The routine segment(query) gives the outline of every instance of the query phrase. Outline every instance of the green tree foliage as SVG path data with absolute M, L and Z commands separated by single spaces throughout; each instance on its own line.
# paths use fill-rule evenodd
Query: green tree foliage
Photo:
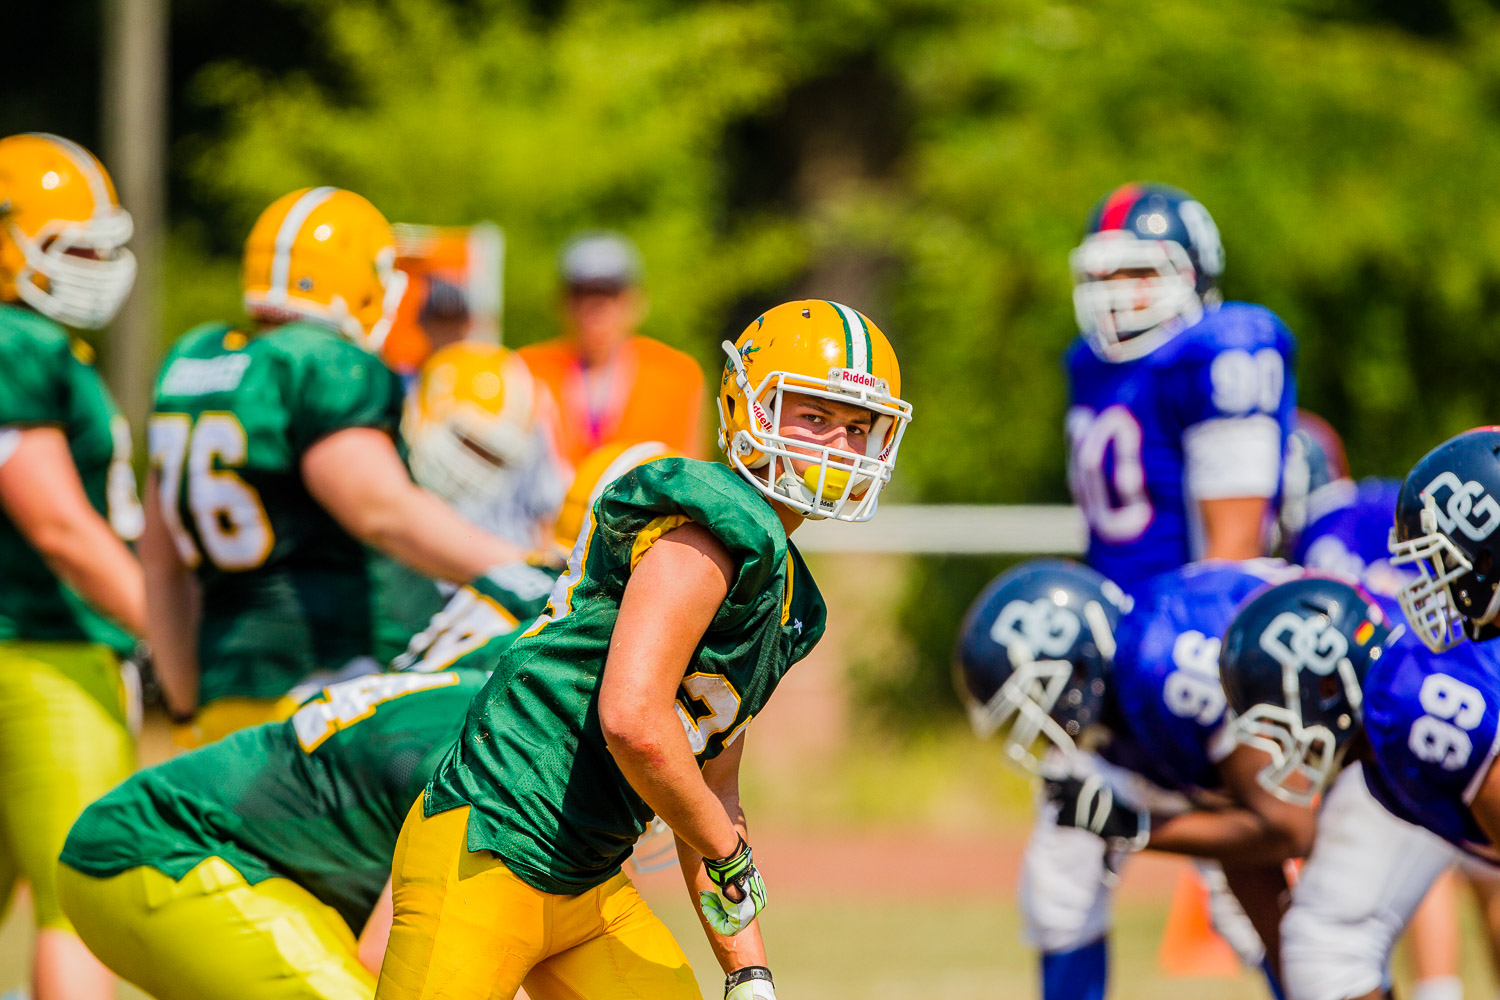
M 509 235 L 507 339 L 523 343 L 554 331 L 553 253 L 569 230 L 601 223 L 626 229 L 643 245 L 655 307 L 650 330 L 714 365 L 715 345 L 767 303 L 794 292 L 848 297 L 890 331 L 903 358 L 905 394 L 916 406 L 894 495 L 929 502 L 1061 501 L 1066 497 L 1061 426 L 1066 394 L 1059 359 L 1074 330 L 1066 258 L 1092 202 L 1127 179 L 1165 180 L 1194 192 L 1217 217 L 1227 248 L 1226 294 L 1275 308 L 1300 337 L 1300 398 L 1343 430 L 1357 473 L 1398 474 L 1441 436 L 1496 418 L 1494 386 L 1500 381 L 1500 24 L 1490 4 L 1470 0 L 1415 5 L 1379 0 L 1109 0 L 1071 5 L 1035 0 L 760 0 L 698 3 L 642 0 L 295 0 L 333 72 L 290 76 L 225 60 L 197 78 L 195 96 L 225 113 L 221 131 L 181 138 L 194 188 L 242 230 L 268 200 L 298 185 L 335 182 L 365 192 L 394 219 L 442 223 L 493 217 Z M 916 565 L 904 614 L 908 647 L 882 653 L 871 691 L 945 705 L 947 659 L 957 621 L 987 567 L 934 560 Z M 189 220 L 183 220 L 171 294 L 182 296 L 206 266 Z

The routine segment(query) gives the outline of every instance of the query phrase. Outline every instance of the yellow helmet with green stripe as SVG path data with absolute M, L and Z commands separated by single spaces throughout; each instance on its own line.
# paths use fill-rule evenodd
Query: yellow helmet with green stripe
M 718 401 L 720 424 L 719 443 L 733 465 L 759 491 L 809 517 L 856 521 L 868 520 L 875 512 L 879 493 L 891 477 L 900 441 L 911 415 L 911 406 L 900 398 L 900 371 L 894 351 L 883 333 L 861 313 L 847 306 L 826 300 L 804 300 L 778 305 L 753 321 L 734 343 L 722 343 L 727 356 Z M 800 477 L 790 460 L 808 461 L 807 444 L 779 434 L 782 400 L 786 393 L 800 393 L 869 409 L 874 418 L 865 453 L 825 447 Z

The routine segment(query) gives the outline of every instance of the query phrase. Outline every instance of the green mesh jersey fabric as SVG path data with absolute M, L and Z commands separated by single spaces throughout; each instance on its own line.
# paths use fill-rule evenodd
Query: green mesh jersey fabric
M 827 610 L 810 574 L 767 501 L 727 466 L 684 459 L 662 459 L 627 473 L 602 494 L 542 617 L 505 649 L 480 648 L 455 663 L 495 670 L 490 681 L 471 707 L 461 736 L 444 759 L 427 790 L 428 815 L 469 804 L 468 848 L 494 850 L 518 876 L 545 893 L 576 894 L 605 881 L 620 867 L 653 814 L 627 782 L 606 747 L 597 715 L 597 690 L 623 591 L 637 557 L 654 537 L 688 519 L 712 531 L 728 549 L 738 568 L 729 590 L 679 688 L 677 711 L 699 762 L 715 757 L 757 715 L 788 668 L 809 653 L 823 632 Z
M 412 637 L 406 651 L 390 663 L 393 671 L 435 672 L 460 664 L 466 668 L 488 670 L 484 663 L 494 659 L 545 611 L 548 596 L 565 567 L 542 559 L 513 562 L 492 568 L 485 576 L 456 591 L 439 613 L 433 615 L 425 628 Z M 483 656 L 469 657 L 482 648 Z
M 131 467 L 129 429 L 92 364 L 92 351 L 51 320 L 19 305 L 0 304 L 0 429 L 50 426 L 62 429 L 90 504 L 109 520 L 116 533 L 130 541 L 139 535 L 142 521 Z M 0 639 L 101 642 L 125 654 L 134 644 L 124 631 L 89 608 L 80 597 L 55 576 L 4 513 L 0 511 Z
M 403 820 L 462 724 L 466 706 L 485 681 L 484 673 L 450 671 L 427 674 L 376 674 L 331 686 L 287 720 L 238 731 L 225 739 L 138 773 L 85 810 L 66 840 L 60 859 L 76 870 L 99 878 L 147 865 L 177 880 L 211 855 L 232 864 L 252 885 L 271 877 L 289 878 L 338 911 L 358 935 L 390 874 L 392 854 Z
M 383 559 L 347 534 L 310 495 L 299 472 L 302 455 L 323 436 L 348 428 L 371 427 L 394 433 L 399 421 L 401 390 L 397 377 L 376 357 L 328 329 L 310 324 L 290 324 L 250 337 L 222 323 L 190 330 L 171 350 L 159 375 L 148 437 L 164 512 L 181 559 L 195 570 L 204 591 L 199 640 L 202 701 L 228 696 L 276 698 L 310 673 L 336 671 L 358 656 L 384 663 L 399 651 L 433 606 L 404 611 Z

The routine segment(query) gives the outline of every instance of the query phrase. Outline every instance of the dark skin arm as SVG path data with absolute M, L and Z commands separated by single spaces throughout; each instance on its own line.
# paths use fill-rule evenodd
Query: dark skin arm
M 1305 856 L 1310 850 L 1317 823 L 1313 809 L 1286 803 L 1262 789 L 1255 776 L 1269 759 L 1264 752 L 1248 746 L 1238 746 L 1218 767 L 1221 776 L 1238 805 L 1224 810 L 1196 810 L 1153 823 L 1148 848 L 1243 865 L 1277 865 L 1292 858 Z

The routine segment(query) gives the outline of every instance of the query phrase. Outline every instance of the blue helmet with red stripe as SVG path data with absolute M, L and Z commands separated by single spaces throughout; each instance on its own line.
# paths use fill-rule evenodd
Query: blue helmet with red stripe
M 1114 362 L 1140 358 L 1201 317 L 1203 310 L 1220 302 L 1217 284 L 1223 269 L 1223 251 L 1217 228 L 1206 209 L 1184 191 L 1162 184 L 1131 183 L 1114 190 L 1097 204 L 1089 216 L 1084 240 L 1069 256 L 1075 284 L 1074 301 L 1079 326 L 1101 356 Z

